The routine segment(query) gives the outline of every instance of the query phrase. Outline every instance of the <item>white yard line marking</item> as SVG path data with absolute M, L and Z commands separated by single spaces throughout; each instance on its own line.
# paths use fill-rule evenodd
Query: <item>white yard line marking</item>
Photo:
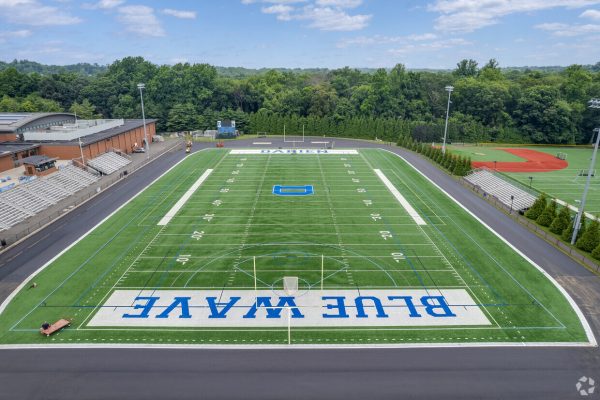
M 182 196 L 177 202 L 165 215 L 158 223 L 157 225 L 162 226 L 167 225 L 171 220 L 177 213 L 185 204 L 194 193 L 213 171 L 213 169 L 207 169 L 200 177 L 190 188 L 189 190 L 185 192 Z
M 378 169 L 373 170 L 384 184 L 407 212 L 413 219 L 417 225 L 427 225 L 427 224 L 412 206 L 404 197 L 393 185 L 385 175 Z
M 497 232 L 481 219 L 442 188 L 438 184 L 401 156 L 391 151 L 384 149 L 380 150 L 387 152 L 400 159 L 419 174 L 431 184 L 453 201 L 456 204 L 497 237 L 508 246 L 532 265 L 549 280 L 550 280 L 567 300 L 577 315 L 587 336 L 588 342 L 580 345 L 586 345 L 597 346 L 598 344 L 595 336 L 587 320 L 578 305 L 563 287 L 556 281 L 554 277 L 547 272 L 511 243 L 505 238 Z M 549 343 L 548 346 L 560 346 L 560 343 Z M 524 342 L 522 344 L 530 347 L 533 344 Z M 541 302 L 537 303 L 545 308 Z M 552 316 L 552 313 L 548 311 Z

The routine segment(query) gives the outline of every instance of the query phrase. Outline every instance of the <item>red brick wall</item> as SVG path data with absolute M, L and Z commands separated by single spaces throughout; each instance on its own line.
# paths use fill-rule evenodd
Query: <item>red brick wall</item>
M 137 128 L 98 142 L 83 147 L 84 158 L 93 158 L 112 149 L 118 149 L 127 153 L 132 153 L 135 142 L 141 147 L 143 143 L 144 135 L 143 127 Z M 68 145 L 42 145 L 38 154 L 41 154 L 62 159 L 67 159 L 80 158 L 80 151 L 78 146 Z M 152 138 L 155 134 L 155 123 L 148 123 L 147 128 L 148 143 L 152 144 Z
M 0 142 L 8 142 L 17 141 L 17 137 L 15 133 L 0 133 Z
M 9 155 L 2 157 L 0 157 L 0 172 L 3 171 L 9 170 L 13 168 L 14 168 L 14 166 L 12 158 L 10 154 Z

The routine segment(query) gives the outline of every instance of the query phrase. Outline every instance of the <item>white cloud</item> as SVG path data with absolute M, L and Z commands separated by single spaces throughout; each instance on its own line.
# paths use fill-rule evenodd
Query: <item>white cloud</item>
M 163 9 L 162 12 L 167 15 L 182 19 L 195 19 L 197 15 L 195 11 L 176 10 L 174 9 Z
M 261 8 L 261 11 L 266 14 L 273 14 L 277 15 L 277 20 L 290 21 L 291 17 L 290 13 L 295 9 L 289 5 L 279 4 Z
M 5 19 L 12 23 L 36 26 L 69 25 L 77 24 L 81 22 L 80 18 L 73 16 L 57 7 L 47 6 L 36 0 L 0 0 L 0 15 Z
M 31 36 L 32 32 L 29 30 L 20 30 L 16 31 L 0 31 L 0 43 L 5 43 L 7 40 L 15 38 L 23 38 Z
M 438 36 L 432 33 L 427 33 L 423 34 L 413 34 L 405 36 L 385 36 L 381 35 L 367 36 L 362 36 L 341 40 L 337 45 L 338 48 L 344 48 L 353 46 L 360 47 L 380 45 L 394 43 L 406 43 L 427 41 L 436 40 Z
M 97 7 L 106 9 L 113 8 L 119 6 L 124 3 L 124 0 L 100 0 Z
M 317 6 L 328 7 L 349 8 L 353 8 L 357 7 L 362 4 L 363 0 L 316 0 L 316 2 L 315 2 Z
M 561 23 L 543 23 L 535 26 L 535 28 L 546 31 L 551 32 L 554 36 L 565 37 L 571 37 L 583 35 L 600 32 L 600 24 L 578 24 L 572 25 Z
M 260 3 L 269 5 L 261 8 L 262 13 L 276 15 L 277 19 L 282 21 L 301 20 L 309 21 L 309 27 L 326 31 L 351 31 L 363 29 L 367 26 L 373 15 L 365 15 L 361 14 L 353 15 L 348 14 L 344 9 L 357 7 L 358 5 L 362 4 L 362 0 L 315 0 L 309 4 L 299 7 L 294 7 L 289 4 L 306 3 L 308 0 L 242 0 L 242 4 L 249 4 Z
M 428 42 L 410 43 L 399 47 L 388 50 L 389 53 L 396 55 L 403 55 L 407 53 L 418 52 L 432 52 L 455 47 L 472 45 L 473 43 L 461 38 L 451 38 L 453 39 L 448 39 L 432 41 Z
M 600 12 L 599 10 L 589 9 L 585 11 L 578 17 L 591 19 L 596 21 L 600 21 Z
M 471 32 L 484 27 L 497 24 L 501 17 L 511 14 L 518 13 L 532 12 L 560 7 L 567 8 L 580 8 L 596 4 L 600 4 L 600 0 L 571 0 L 567 1 L 563 0 L 436 0 L 435 3 L 428 6 L 429 11 L 436 12 L 442 14 L 436 19 L 435 28 L 438 30 L 448 32 Z
M 371 15 L 350 15 L 340 9 L 325 7 L 309 7 L 311 6 L 305 8 L 303 14 L 297 17 L 299 19 L 306 19 L 311 21 L 309 26 L 320 30 L 331 31 L 351 31 L 360 30 L 366 27 L 372 17 Z
M 242 0 L 242 4 L 266 3 L 273 4 L 287 4 L 304 3 L 308 1 L 306 0 Z
M 160 37 L 165 36 L 165 32 L 160 22 L 157 18 L 152 8 L 140 5 L 132 5 L 118 8 L 118 19 L 125 27 L 127 31 L 143 36 L 149 36 Z

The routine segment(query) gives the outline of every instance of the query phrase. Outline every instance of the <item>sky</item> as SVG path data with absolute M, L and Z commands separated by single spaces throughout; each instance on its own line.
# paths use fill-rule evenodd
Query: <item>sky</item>
M 483 64 L 491 58 L 496 58 L 502 67 L 594 64 L 600 61 L 600 0 L 233 0 L 0 0 L 0 60 L 26 59 L 46 64 L 66 65 L 81 62 L 107 64 L 127 56 L 141 56 L 157 64 L 206 63 L 219 66 L 309 68 L 337 68 L 345 66 L 361 68 L 389 68 L 401 62 L 409 68 L 450 69 L 461 59 L 471 58 Z

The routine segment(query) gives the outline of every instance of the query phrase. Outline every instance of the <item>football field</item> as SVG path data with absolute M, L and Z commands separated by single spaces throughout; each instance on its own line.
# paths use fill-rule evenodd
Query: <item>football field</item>
M 593 339 L 579 309 L 552 280 L 420 173 L 396 155 L 380 150 L 234 150 L 212 149 L 190 155 L 34 275 L 4 306 L 0 319 L 0 344 L 85 344 L 252 345 L 499 344 L 586 344 Z M 46 339 L 38 332 L 41 322 L 72 319 L 72 326 Z

